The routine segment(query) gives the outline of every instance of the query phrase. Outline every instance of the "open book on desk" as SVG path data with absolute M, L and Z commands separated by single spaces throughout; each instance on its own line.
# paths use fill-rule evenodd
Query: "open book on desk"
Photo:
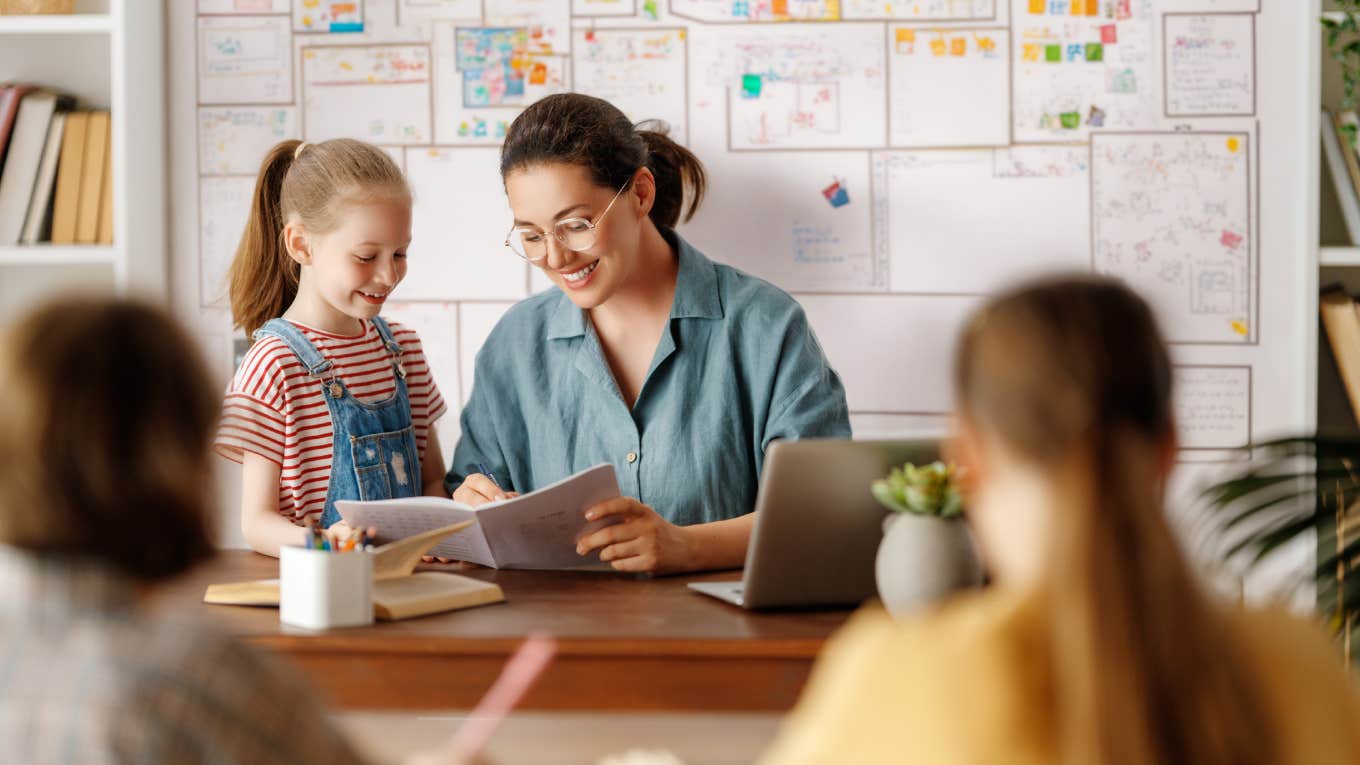
M 600 562 L 597 551 L 586 557 L 575 552 L 577 539 L 620 521 L 613 517 L 587 523 L 583 513 L 590 506 L 620 496 L 613 465 L 603 463 L 530 493 L 474 508 L 447 498 L 421 497 L 374 501 L 336 501 L 336 507 L 350 528 L 376 527 L 379 542 L 403 538 L 465 520 L 476 520 L 476 524 L 445 539 L 429 551 L 431 555 L 467 561 L 494 568 L 550 570 L 610 570 L 609 564 Z

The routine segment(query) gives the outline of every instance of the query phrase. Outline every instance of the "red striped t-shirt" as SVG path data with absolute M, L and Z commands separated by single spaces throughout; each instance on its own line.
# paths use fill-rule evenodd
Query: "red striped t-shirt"
M 334 434 L 329 410 L 318 381 L 312 377 L 282 339 L 268 335 L 248 350 L 225 395 L 223 420 L 214 446 L 221 455 L 241 463 L 243 450 L 255 453 L 281 465 L 278 512 L 298 525 L 309 515 L 321 516 L 328 492 Z M 349 338 L 294 323 L 331 364 L 351 394 L 364 403 L 376 403 L 394 395 L 396 378 L 389 353 L 372 323 L 365 321 L 363 334 Z M 448 410 L 432 376 L 416 332 L 396 322 L 387 322 L 395 339 L 401 346 L 417 449 L 423 461 L 430 427 Z

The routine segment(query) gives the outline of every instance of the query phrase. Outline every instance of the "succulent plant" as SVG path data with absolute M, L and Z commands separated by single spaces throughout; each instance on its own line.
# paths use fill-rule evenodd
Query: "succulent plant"
M 908 463 L 899 468 L 894 468 L 886 478 L 874 481 L 871 490 L 875 498 L 886 507 L 894 511 L 950 518 L 960 515 L 962 511 L 962 498 L 954 484 L 955 468 L 939 461 L 920 467 Z

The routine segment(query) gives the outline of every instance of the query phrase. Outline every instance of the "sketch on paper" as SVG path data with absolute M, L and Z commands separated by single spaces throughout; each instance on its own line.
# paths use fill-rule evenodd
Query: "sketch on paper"
M 219 17 L 199 17 L 198 22 L 198 98 L 200 104 L 290 103 L 293 99 L 289 23 L 286 17 L 223 16 Z
M 300 137 L 297 122 L 297 108 L 290 106 L 266 107 L 241 107 L 202 107 L 198 110 L 199 146 L 199 171 L 205 175 L 252 175 L 258 172 L 259 166 L 269 149 L 281 141 Z
M 604 99 L 617 106 L 633 121 L 658 120 L 669 126 L 671 138 L 683 144 L 687 142 L 687 94 L 685 88 L 687 65 L 685 29 L 679 28 L 639 29 L 601 29 L 578 29 L 573 44 L 572 70 L 574 75 L 575 90 Z
M 1139 290 L 1157 311 L 1168 341 L 1185 343 L 1242 343 L 1252 339 L 1253 245 L 1250 182 L 1250 141 L 1247 133 L 1151 133 L 1147 134 L 1101 134 L 1092 137 L 1092 187 L 1093 265 L 1097 271 L 1118 276 Z
M 371 45 L 367 46 L 304 47 L 302 51 L 303 73 L 303 121 L 307 140 L 317 141 L 335 137 L 353 137 L 379 144 L 418 144 L 431 140 L 430 86 L 430 51 L 426 45 Z
M 1166 86 L 1166 116 L 1211 116 L 1250 115 L 1255 113 L 1255 59 L 1254 42 L 1255 16 L 1247 14 L 1191 15 L 1168 14 L 1164 18 L 1164 43 L 1163 50 Z

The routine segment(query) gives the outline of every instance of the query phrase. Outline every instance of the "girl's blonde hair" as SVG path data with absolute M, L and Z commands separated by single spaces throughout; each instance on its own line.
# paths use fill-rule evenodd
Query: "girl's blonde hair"
M 296 296 L 301 266 L 288 254 L 283 237 L 284 227 L 295 214 L 308 233 L 325 234 L 337 228 L 345 205 L 383 198 L 411 199 L 411 191 L 400 169 L 383 149 L 361 141 L 342 138 L 312 144 L 289 139 L 274 146 L 263 160 L 256 183 L 247 224 L 228 273 L 230 301 L 235 324 L 251 334 L 269 320 L 280 316 Z
M 220 412 L 220 395 L 211 383 L 193 342 L 179 324 L 158 308 L 122 300 L 68 297 L 51 301 L 16 320 L 0 338 L 0 387 L 7 405 L 0 422 L 0 543 L 47 554 L 96 560 L 127 575 L 150 581 L 165 579 L 212 555 L 211 509 L 204 481 L 210 470 L 210 444 Z
M 1201 591 L 1165 517 L 1163 467 L 1173 436 L 1171 363 L 1149 307 L 1126 287 L 1106 278 L 1078 277 L 1036 283 L 991 300 L 964 332 L 955 366 L 955 387 L 960 413 L 1052 479 L 1066 497 L 1055 518 L 1055 546 L 1047 563 L 1051 668 L 1062 762 L 1088 764 L 1274 762 L 1279 744 L 1254 679 L 1220 609 Z

